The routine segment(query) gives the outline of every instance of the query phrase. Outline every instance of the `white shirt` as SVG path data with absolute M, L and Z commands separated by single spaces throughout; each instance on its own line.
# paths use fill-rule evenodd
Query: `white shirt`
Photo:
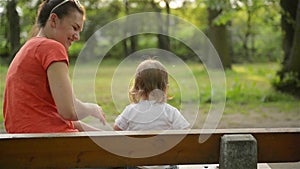
M 163 130 L 182 129 L 186 129 L 190 127 L 190 125 L 180 112 L 174 107 L 166 103 L 158 103 L 154 101 L 143 100 L 139 101 L 141 102 L 128 105 L 118 117 L 116 118 L 115 123 L 121 130 L 135 131 L 142 130 Z M 168 165 L 164 165 L 162 166 L 139 166 L 139 168 L 146 169 L 163 169 L 168 167 Z
M 190 127 L 190 125 L 180 112 L 174 107 L 166 103 L 158 103 L 154 101 L 143 100 L 138 103 L 128 105 L 118 117 L 116 118 L 115 123 L 120 129 L 125 130 L 131 131 L 146 130 L 163 130 L 186 129 Z

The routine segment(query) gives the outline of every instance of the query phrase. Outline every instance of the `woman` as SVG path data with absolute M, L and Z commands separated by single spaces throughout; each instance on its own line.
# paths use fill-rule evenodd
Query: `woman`
M 87 130 L 98 130 L 78 120 L 88 116 L 92 116 L 99 119 L 105 125 L 105 118 L 101 107 L 96 104 L 90 103 L 84 103 L 75 98 L 70 81 L 68 68 L 69 62 L 67 52 L 72 43 L 80 39 L 79 33 L 82 31 L 85 17 L 85 10 L 78 0 L 46 0 L 40 5 L 36 22 L 38 33 L 33 37 L 27 41 L 17 54 L 9 67 L 7 75 L 3 109 L 4 115 L 5 128 L 8 133 L 38 133 L 61 132 L 73 132 Z

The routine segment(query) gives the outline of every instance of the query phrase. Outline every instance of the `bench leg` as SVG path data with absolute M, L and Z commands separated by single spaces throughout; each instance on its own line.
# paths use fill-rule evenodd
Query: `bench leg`
M 220 153 L 220 157 L 219 161 L 220 169 L 257 169 L 257 144 L 256 140 L 252 135 L 248 134 L 236 134 L 238 135 L 231 134 L 233 135 L 226 135 L 222 136 L 221 141 Z

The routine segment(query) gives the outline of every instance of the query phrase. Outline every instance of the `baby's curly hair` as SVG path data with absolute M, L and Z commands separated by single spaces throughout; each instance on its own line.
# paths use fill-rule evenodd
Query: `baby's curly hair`
M 159 103 L 166 102 L 167 99 L 166 94 L 167 89 L 168 85 L 168 74 L 166 69 L 163 64 L 162 64 L 157 60 L 151 59 L 147 59 L 139 64 L 136 70 L 135 78 L 133 84 L 133 85 L 129 92 L 129 97 L 132 102 L 136 103 L 140 101 L 141 99 L 150 100 L 154 100 Z

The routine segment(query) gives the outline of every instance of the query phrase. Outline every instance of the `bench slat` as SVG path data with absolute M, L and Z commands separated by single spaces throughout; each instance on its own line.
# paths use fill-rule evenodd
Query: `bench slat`
M 199 130 L 195 129 L 187 131 L 164 131 L 163 133 L 159 131 L 135 132 L 118 132 L 110 131 L 83 133 L 38 134 L 4 134 L 0 135 L 0 166 L 4 168 L 35 168 L 46 168 L 109 167 L 147 165 L 176 164 L 219 164 L 220 144 L 221 137 L 225 134 L 251 134 L 257 139 L 258 153 L 258 163 L 275 162 L 296 162 L 300 161 L 300 128 L 287 128 L 283 129 L 218 129 L 203 143 L 199 143 L 199 136 L 210 135 L 211 130 Z M 147 157 L 147 153 L 155 151 L 169 146 L 171 149 L 163 153 L 153 156 Z M 116 155 L 110 151 L 118 151 L 122 152 L 124 156 Z M 181 140 L 177 145 L 178 140 Z M 145 157 L 137 158 L 141 156 Z

